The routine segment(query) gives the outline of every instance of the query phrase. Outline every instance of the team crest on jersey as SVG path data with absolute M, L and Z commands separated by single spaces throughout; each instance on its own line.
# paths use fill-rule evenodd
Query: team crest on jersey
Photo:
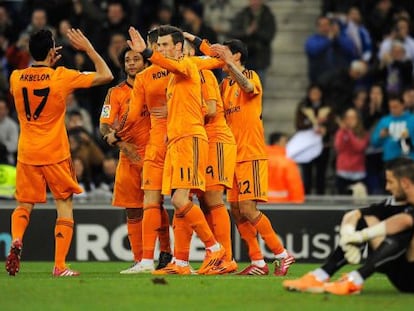
M 101 116 L 101 118 L 109 118 L 110 116 L 111 106 L 109 105 L 104 105 L 102 109 Z

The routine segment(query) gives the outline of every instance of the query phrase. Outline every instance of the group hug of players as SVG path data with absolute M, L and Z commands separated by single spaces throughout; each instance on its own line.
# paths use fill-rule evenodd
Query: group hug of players
M 237 272 L 238 267 L 232 256 L 230 218 L 223 201 L 225 190 L 238 231 L 248 247 L 251 264 L 237 274 L 246 275 L 268 275 L 269 270 L 259 246 L 257 234 L 261 236 L 274 255 L 274 275 L 283 276 L 295 260 L 284 248 L 267 217 L 257 209 L 256 203 L 267 199 L 267 161 L 261 117 L 262 86 L 256 73 L 243 67 L 247 57 L 246 46 L 239 39 L 213 45 L 171 26 L 160 26 L 148 34 L 148 45 L 135 28 L 130 28 L 129 47 L 121 55 L 127 77 L 125 81 L 110 89 L 102 109 L 100 127 L 104 140 L 121 151 L 116 175 L 113 205 L 126 208 L 128 236 L 134 258 L 134 265 L 120 273 L 189 274 L 225 274 Z M 43 30 L 31 35 L 29 49 L 34 61 L 31 67 L 13 72 L 10 79 L 10 87 L 21 127 L 18 154 L 16 193 L 17 206 L 11 216 L 12 245 L 5 264 L 8 274 L 14 276 L 19 270 L 24 237 L 34 205 L 46 201 L 46 183 L 55 198 L 57 213 L 55 232 L 55 259 L 53 277 L 70 277 L 80 275 L 65 264 L 73 233 L 72 194 L 81 192 L 71 165 L 69 143 L 64 125 L 65 99 L 72 90 L 108 83 L 113 77 L 107 65 L 80 30 L 70 29 L 67 36 L 74 47 L 86 53 L 95 65 L 96 72 L 80 72 L 62 67 L 52 68 L 60 57 L 51 32 Z M 398 290 L 413 292 L 414 262 L 413 222 L 414 208 L 414 162 L 409 159 L 398 159 L 388 164 L 386 172 L 387 188 L 393 199 L 345 214 L 341 226 L 339 244 L 324 265 L 298 279 L 283 281 L 285 289 L 314 293 L 327 292 L 343 295 L 360 292 L 366 279 L 376 271 L 385 273 Z M 206 247 L 205 259 L 196 272 L 189 266 L 189 248 L 194 231 Z M 347 263 L 360 263 L 362 248 L 369 244 L 368 256 L 364 265 L 335 282 L 329 282 L 330 277 Z M 174 250 L 170 250 L 169 217 L 163 206 L 163 195 L 171 195 L 171 202 L 174 207 L 173 229 L 174 235 Z M 220 86 L 210 70 L 221 67 L 227 75 Z M 154 266 L 154 251 L 157 238 L 161 249 L 158 266 Z M 193 57 L 195 49 L 201 50 L 207 57 Z M 198 196 L 199 206 L 193 202 L 193 196 Z
M 206 42 L 173 26 L 161 26 L 149 32 L 147 39 L 148 47 L 137 31 L 131 27 L 129 46 L 121 55 L 127 77 L 126 81 L 110 89 L 103 106 L 100 121 L 101 133 L 107 142 L 120 148 L 120 157 L 115 180 L 113 205 L 126 207 L 128 235 L 135 262 L 134 266 L 120 273 L 187 274 L 195 273 L 189 265 L 190 240 L 194 231 L 205 244 L 207 254 L 197 274 L 224 274 L 236 272 L 238 267 L 232 256 L 231 229 L 230 218 L 223 200 L 223 193 L 227 189 L 227 199 L 231 204 L 231 210 L 243 239 L 247 242 L 252 264 L 239 273 L 246 275 L 266 275 L 270 272 L 262 254 L 256 237 L 259 232 L 275 256 L 275 275 L 285 275 L 294 259 L 285 249 L 274 231 L 268 218 L 256 208 L 256 201 L 267 201 L 267 159 L 261 115 L 262 97 L 262 87 L 256 72 L 243 68 L 248 52 L 240 40 L 230 40 L 221 45 L 210 45 Z M 174 241 L 174 252 L 170 251 L 169 226 L 168 215 L 162 205 L 164 195 L 171 195 L 171 201 L 175 208 L 173 223 Z M 211 69 L 222 68 L 229 76 L 219 85 Z M 154 251 L 157 238 L 160 242 L 160 256 L 158 264 L 154 272 Z M 197 48 L 214 57 L 194 57 Z M 201 206 L 197 206 L 192 199 L 196 195 Z

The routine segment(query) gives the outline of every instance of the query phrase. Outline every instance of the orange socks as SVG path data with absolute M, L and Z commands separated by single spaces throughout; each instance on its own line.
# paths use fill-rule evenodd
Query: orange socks
M 65 270 L 66 266 L 65 260 L 70 247 L 73 233 L 73 226 L 74 222 L 73 219 L 65 218 L 59 218 L 56 220 L 55 231 L 55 266 L 60 270 Z
M 22 240 L 26 229 L 29 223 L 30 217 L 30 213 L 26 208 L 18 206 L 13 212 L 12 215 L 11 220 L 11 224 L 12 242 L 16 239 L 18 239 Z
M 142 229 L 143 251 L 143 259 L 154 259 L 154 251 L 157 237 L 162 223 L 161 218 L 161 212 L 159 204 L 149 204 L 144 206 L 144 210 L 142 224 Z
M 176 210 L 176 214 L 177 218 L 179 217 L 183 217 L 188 225 L 193 229 L 201 240 L 205 244 L 206 248 L 214 246 L 217 242 L 212 232 L 209 227 L 204 215 L 199 206 L 191 202 L 186 205 Z
M 183 217 L 177 216 L 175 213 L 173 221 L 174 239 L 174 257 L 178 260 L 188 261 L 189 257 L 190 245 L 193 232 L 192 228 L 188 224 Z
M 167 210 L 165 208 L 161 207 L 161 225 L 159 229 L 159 235 L 160 251 L 164 252 L 171 253 L 170 243 L 169 224 L 170 224 L 169 217 Z
M 142 218 L 127 218 L 127 225 L 128 237 L 133 255 L 134 255 L 134 261 L 136 262 L 141 261 L 143 253 L 143 247 L 142 226 Z
M 231 231 L 231 226 L 230 217 L 228 212 L 224 204 L 220 204 L 210 208 L 210 212 L 209 214 L 211 218 L 212 226 L 210 226 L 213 232 L 215 237 L 220 244 L 222 244 L 226 251 L 226 260 L 231 262 L 232 258 L 232 254 Z
M 249 256 L 251 260 L 262 260 L 263 258 L 257 238 L 257 232 L 255 227 L 246 219 L 246 220 L 237 224 L 237 227 L 241 237 L 246 243 L 248 247 Z
M 281 253 L 285 250 L 283 245 L 273 229 L 271 224 L 270 221 L 267 216 L 262 213 L 260 213 L 260 215 L 254 220 L 253 225 L 257 230 L 271 251 L 276 255 L 280 254 Z

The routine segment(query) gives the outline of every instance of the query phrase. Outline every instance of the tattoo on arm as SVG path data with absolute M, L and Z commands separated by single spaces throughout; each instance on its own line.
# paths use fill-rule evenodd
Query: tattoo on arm
M 111 126 L 110 125 L 105 123 L 101 123 L 99 127 L 101 135 L 104 136 L 108 134 L 109 133 L 110 133 Z
M 246 76 L 232 63 L 228 63 L 228 67 L 230 71 L 232 77 L 242 89 L 244 92 L 248 93 L 253 92 L 254 88 L 253 84 L 252 84 Z

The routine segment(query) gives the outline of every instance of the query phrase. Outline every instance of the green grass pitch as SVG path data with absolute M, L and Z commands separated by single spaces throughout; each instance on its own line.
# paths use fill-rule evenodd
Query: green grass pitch
M 154 284 L 152 275 L 120 275 L 119 271 L 125 268 L 129 265 L 121 262 L 103 262 L 74 263 L 72 267 L 81 271 L 81 276 L 77 278 L 57 279 L 51 276 L 52 263 L 36 262 L 23 262 L 20 273 L 15 277 L 9 277 L 5 271 L 0 274 L 0 311 L 12 310 L 49 311 L 47 310 L 72 311 L 86 310 L 90 311 L 121 310 L 163 310 L 167 311 L 178 310 L 214 311 L 219 310 L 253 310 L 257 311 L 268 310 L 290 311 L 295 310 L 388 310 L 413 310 L 414 302 L 414 294 L 401 294 L 394 289 L 384 275 L 376 274 L 367 281 L 363 293 L 359 295 L 340 297 L 324 294 L 312 294 L 288 292 L 282 288 L 281 283 L 285 279 L 271 276 L 261 277 L 243 277 L 234 275 L 220 276 L 165 276 L 166 284 Z M 288 278 L 298 277 L 316 266 L 308 264 L 296 264 L 290 269 Z

